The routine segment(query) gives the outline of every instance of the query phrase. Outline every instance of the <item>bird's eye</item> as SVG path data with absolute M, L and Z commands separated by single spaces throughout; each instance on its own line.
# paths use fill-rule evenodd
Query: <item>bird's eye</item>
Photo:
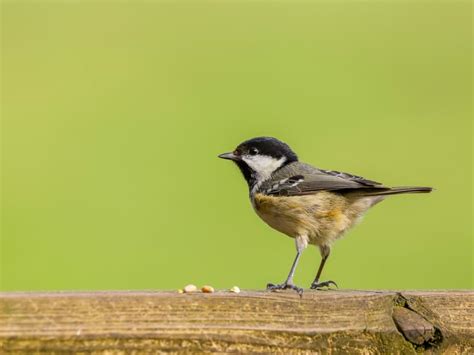
M 258 154 L 258 150 L 256 148 L 252 148 L 249 150 L 249 154 L 252 155 L 256 155 Z

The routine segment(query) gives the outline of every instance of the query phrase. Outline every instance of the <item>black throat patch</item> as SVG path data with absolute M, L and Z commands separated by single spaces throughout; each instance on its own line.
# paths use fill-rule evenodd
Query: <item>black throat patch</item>
M 234 163 L 236 163 L 243 175 L 248 185 L 249 189 L 252 189 L 256 182 L 255 172 L 243 161 L 237 161 Z

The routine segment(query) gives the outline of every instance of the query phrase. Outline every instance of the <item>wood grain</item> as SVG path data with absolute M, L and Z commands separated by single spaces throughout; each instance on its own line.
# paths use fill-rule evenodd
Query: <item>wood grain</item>
M 210 294 L 179 294 L 175 292 L 145 292 L 67 292 L 45 293 L 0 293 L 0 349 L 2 353 L 47 352 L 147 352 L 165 351 L 182 352 L 257 352 L 298 353 L 335 353 L 366 354 L 391 353 L 410 354 L 420 350 L 437 352 L 474 353 L 474 291 L 306 291 L 302 300 L 293 292 L 272 293 L 261 291 L 244 291 L 238 294 L 222 291 Z

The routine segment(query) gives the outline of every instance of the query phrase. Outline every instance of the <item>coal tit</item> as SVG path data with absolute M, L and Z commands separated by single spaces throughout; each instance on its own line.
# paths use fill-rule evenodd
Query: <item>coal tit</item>
M 231 160 L 238 166 L 248 184 L 251 203 L 257 215 L 271 227 L 295 240 L 297 253 L 287 278 L 282 284 L 267 284 L 267 290 L 291 289 L 296 290 L 301 296 L 303 289 L 293 284 L 294 273 L 303 250 L 310 244 L 319 247 L 322 258 L 315 278 L 311 285 L 312 290 L 337 284 L 333 281 L 320 281 L 321 273 L 330 253 L 332 244 L 360 220 L 367 210 L 390 195 L 408 193 L 427 193 L 433 190 L 429 187 L 387 187 L 378 182 L 343 172 L 320 169 L 299 161 L 297 156 L 288 145 L 273 137 L 258 137 L 243 142 L 232 152 L 221 154 L 219 158 Z

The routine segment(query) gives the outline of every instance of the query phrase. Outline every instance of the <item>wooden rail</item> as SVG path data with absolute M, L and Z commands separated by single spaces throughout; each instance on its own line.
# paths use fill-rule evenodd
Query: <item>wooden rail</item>
M 302 300 L 293 292 L 244 291 L 238 294 L 222 291 L 210 294 L 180 294 L 173 292 L 90 292 L 22 293 L 0 293 L 0 353 L 51 352 L 73 353 L 82 352 L 152 352 L 163 351 L 186 352 L 273 352 L 288 353 L 295 352 L 344 353 L 395 353 L 408 354 L 430 349 L 435 352 L 474 354 L 474 292 L 470 291 L 306 291 Z

